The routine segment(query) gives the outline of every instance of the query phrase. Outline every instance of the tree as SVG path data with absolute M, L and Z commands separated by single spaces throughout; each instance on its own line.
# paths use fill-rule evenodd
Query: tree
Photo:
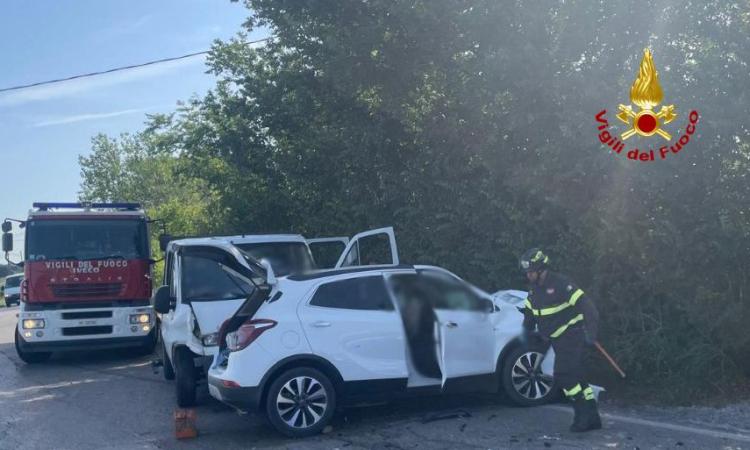
M 81 200 L 106 202 L 123 201 L 141 202 L 150 218 L 163 220 L 170 235 L 185 236 L 219 233 L 223 226 L 222 212 L 216 202 L 217 195 L 204 180 L 184 174 L 183 161 L 170 149 L 171 141 L 167 133 L 158 133 L 153 127 L 143 132 L 133 135 L 124 134 L 117 139 L 99 135 L 92 139 L 92 152 L 88 155 L 79 157 L 82 180 Z M 169 117 L 153 116 L 150 125 L 164 127 L 169 123 Z M 152 233 L 152 251 L 157 258 L 160 254 L 157 233 Z M 162 266 L 158 264 L 155 279 L 160 279 Z

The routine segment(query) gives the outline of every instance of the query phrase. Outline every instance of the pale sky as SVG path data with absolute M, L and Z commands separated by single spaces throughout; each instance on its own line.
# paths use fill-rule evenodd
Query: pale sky
M 204 94 L 214 83 L 214 77 L 205 74 L 204 56 L 197 57 L 105 75 L 0 94 L 0 154 L 4 188 L 0 193 L 0 217 L 25 218 L 34 201 L 75 201 L 80 188 L 78 155 L 90 153 L 90 139 L 100 132 L 112 135 L 141 130 L 147 113 L 168 112 L 175 108 L 177 101 Z M 58 0 L 54 2 L 32 2 L 21 0 L 3 0 L 3 12 L 0 16 L 0 54 L 4 55 L 0 73 L 0 88 L 58 78 L 206 50 L 214 39 L 227 39 L 240 30 L 240 26 L 250 13 L 242 4 L 223 0 L 100 1 L 89 0 Z M 266 31 L 258 31 L 247 38 L 252 40 L 268 36 Z M 22 248 L 22 235 L 16 232 L 16 251 Z

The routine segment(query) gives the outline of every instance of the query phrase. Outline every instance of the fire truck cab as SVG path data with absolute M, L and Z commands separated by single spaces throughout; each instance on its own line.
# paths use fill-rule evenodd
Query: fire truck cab
M 52 352 L 130 347 L 140 348 L 145 352 L 151 352 L 156 344 L 155 315 L 150 304 L 151 288 L 151 264 L 148 225 L 149 219 L 138 203 L 34 203 L 26 221 L 16 221 L 25 231 L 24 261 L 18 264 L 24 267 L 24 280 L 21 286 L 21 303 L 15 335 L 15 347 L 20 358 L 27 363 L 37 363 L 48 359 Z M 11 220 L 6 220 L 3 224 L 3 249 L 6 253 L 12 250 Z

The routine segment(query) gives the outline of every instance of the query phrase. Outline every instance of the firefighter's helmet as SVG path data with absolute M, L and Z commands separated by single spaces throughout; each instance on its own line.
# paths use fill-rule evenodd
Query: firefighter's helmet
M 520 259 L 520 267 L 525 272 L 536 272 L 541 271 L 547 268 L 549 262 L 549 258 L 540 248 L 532 248 L 523 254 Z

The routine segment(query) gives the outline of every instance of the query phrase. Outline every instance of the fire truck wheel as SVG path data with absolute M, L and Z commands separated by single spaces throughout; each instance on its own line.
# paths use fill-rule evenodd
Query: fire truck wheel
M 32 364 L 44 362 L 50 358 L 52 352 L 26 352 L 21 349 L 19 345 L 20 336 L 16 328 L 15 335 L 15 347 L 18 355 L 21 360 L 28 364 Z
M 166 380 L 175 380 L 175 372 L 172 363 L 169 358 L 163 339 L 161 339 L 162 345 L 161 344 L 162 359 L 163 371 L 163 375 Z
M 177 402 L 179 407 L 187 407 L 194 406 L 196 402 L 196 395 L 197 373 L 194 361 L 194 356 L 188 348 L 184 347 L 177 347 L 173 353 L 174 365 L 176 380 Z

